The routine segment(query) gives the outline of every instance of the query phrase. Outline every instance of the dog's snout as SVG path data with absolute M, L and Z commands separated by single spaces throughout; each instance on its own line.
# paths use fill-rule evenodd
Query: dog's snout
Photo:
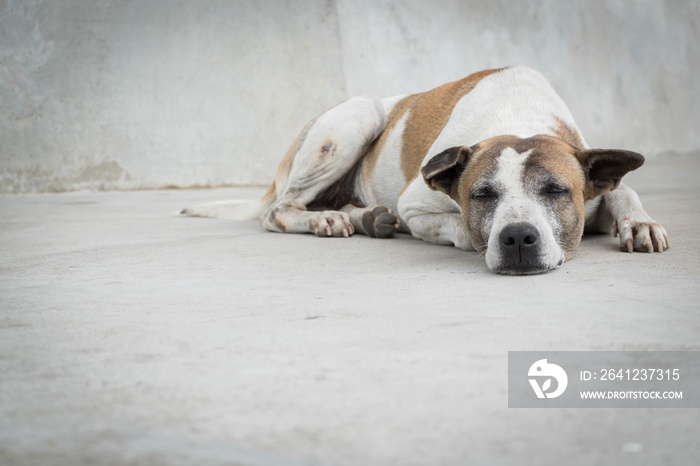
M 502 252 L 508 262 L 516 264 L 526 262 L 537 256 L 538 253 L 540 234 L 533 224 L 523 222 L 509 225 L 502 230 L 499 237 Z

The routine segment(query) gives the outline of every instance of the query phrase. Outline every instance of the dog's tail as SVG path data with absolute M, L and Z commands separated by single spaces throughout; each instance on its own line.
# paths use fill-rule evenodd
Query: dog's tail
M 181 210 L 179 214 L 191 217 L 204 217 L 237 220 L 250 220 L 259 219 L 264 212 L 273 204 L 276 199 L 276 189 L 274 181 L 263 197 L 257 200 L 236 200 L 218 201 L 205 203 Z

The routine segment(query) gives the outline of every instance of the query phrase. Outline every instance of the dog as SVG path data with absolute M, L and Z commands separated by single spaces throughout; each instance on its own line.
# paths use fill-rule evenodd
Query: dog
M 584 232 L 612 232 L 619 237 L 622 251 L 662 252 L 670 247 L 666 230 L 646 213 L 636 193 L 620 181 L 624 175 L 642 165 L 645 157 L 633 151 L 589 148 L 564 102 L 541 74 L 525 66 L 482 71 L 423 93 L 382 99 L 366 96 L 352 98 L 331 108 L 306 125 L 284 157 L 266 194 L 258 201 L 245 203 L 230 201 L 204 204 L 183 210 L 184 215 L 240 219 L 259 218 L 265 230 L 287 233 L 312 233 L 321 237 L 348 237 L 356 233 L 378 238 L 389 238 L 400 232 L 430 242 L 483 253 L 487 267 L 496 273 L 516 275 L 541 273 L 557 268 L 573 257 Z

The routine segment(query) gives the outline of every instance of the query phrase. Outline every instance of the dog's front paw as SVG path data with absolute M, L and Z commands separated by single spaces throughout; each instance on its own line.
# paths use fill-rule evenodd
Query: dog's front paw
M 368 236 L 379 238 L 390 238 L 394 236 L 399 228 L 401 223 L 399 216 L 391 210 L 386 207 L 377 205 L 378 206 L 371 206 L 362 214 L 362 226 Z
M 316 236 L 323 237 L 348 237 L 354 234 L 355 230 L 347 213 L 335 211 L 324 211 L 316 213 L 311 218 L 309 224 L 310 229 Z
M 648 217 L 637 219 L 626 217 L 615 222 L 614 237 L 619 235 L 620 241 L 620 247 L 622 251 L 631 252 L 635 251 L 642 252 L 662 252 L 670 247 L 669 238 L 663 226 Z

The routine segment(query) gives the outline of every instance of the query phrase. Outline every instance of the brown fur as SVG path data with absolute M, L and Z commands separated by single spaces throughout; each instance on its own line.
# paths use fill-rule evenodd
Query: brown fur
M 414 104 L 423 94 L 413 94 L 405 97 L 398 102 L 396 104 L 388 115 L 386 127 L 382 133 L 371 146 L 362 161 L 361 176 L 365 179 L 370 179 L 375 168 L 379 155 L 383 150 L 386 144 L 387 139 L 392 132 L 396 125 L 411 108 Z
M 584 145 L 580 134 L 577 129 L 573 128 L 557 117 L 555 117 L 556 125 L 552 128 L 551 128 L 553 132 L 557 137 L 573 147 L 580 150 L 584 148 Z
M 484 78 L 503 69 L 503 68 L 476 72 L 461 80 L 451 82 L 424 93 L 416 95 L 410 107 L 402 142 L 401 168 L 407 183 L 418 176 L 423 159 L 434 142 L 447 123 L 454 107 L 460 99 L 470 92 Z
M 419 176 L 419 169 L 422 161 L 435 140 L 447 123 L 454 107 L 461 98 L 468 93 L 484 78 L 504 68 L 477 72 L 463 79 L 446 84 L 427 92 L 406 96 L 395 105 L 388 117 L 388 122 L 384 131 L 371 147 L 363 159 L 361 174 L 363 178 L 369 179 L 374 170 L 379 155 L 382 151 L 390 134 L 398 122 L 408 113 L 405 129 L 402 136 L 401 170 L 407 183 Z
M 443 85 L 425 93 L 419 94 L 411 106 L 409 115 L 407 119 L 402 143 L 401 166 L 405 179 L 409 181 L 418 175 L 421 163 L 430 148 L 446 125 L 454 107 L 460 99 L 470 92 L 482 79 L 503 69 L 493 69 L 474 73 L 464 79 Z

